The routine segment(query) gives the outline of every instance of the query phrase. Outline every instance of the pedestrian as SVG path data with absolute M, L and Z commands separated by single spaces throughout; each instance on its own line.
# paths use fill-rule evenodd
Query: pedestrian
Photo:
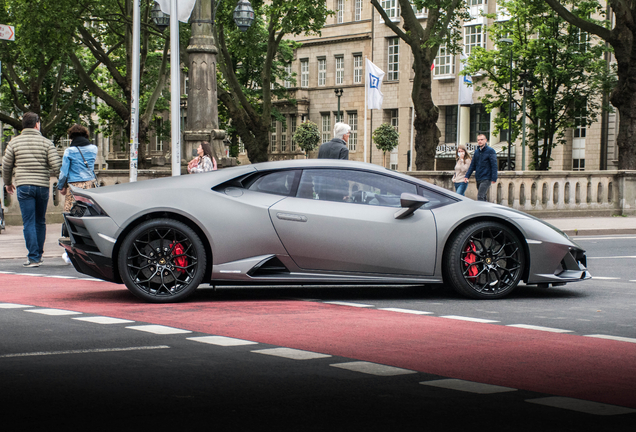
M 22 123 L 23 129 L 20 135 L 14 138 L 8 143 L 3 160 L 2 174 L 6 191 L 12 195 L 16 190 L 23 223 L 23 233 L 28 253 L 24 267 L 39 267 L 42 263 L 42 257 L 46 234 L 46 213 L 49 196 L 50 177 L 52 172 L 56 176 L 62 162 L 53 143 L 42 135 L 40 131 L 40 119 L 37 113 L 28 112 L 23 115 Z M 12 177 L 15 168 L 15 185 Z
M 197 156 L 188 163 L 188 173 L 199 173 L 212 171 L 217 169 L 217 163 L 215 159 L 212 154 L 212 150 L 210 145 L 208 141 L 203 141 L 197 149 Z
M 487 137 L 483 134 L 478 134 L 478 148 L 476 148 L 469 168 L 464 179 L 467 184 L 471 175 L 474 171 L 478 190 L 478 201 L 487 201 L 487 194 L 491 184 L 496 183 L 498 174 L 497 165 L 497 159 L 496 152 L 492 147 L 488 146 Z
M 464 179 L 469 168 L 471 162 L 471 158 L 469 153 L 468 153 L 466 145 L 462 144 L 459 144 L 456 151 L 456 158 L 455 173 L 452 179 L 453 184 L 454 182 L 455 191 L 460 195 L 464 195 L 467 187 L 467 184 Z
M 68 185 L 78 188 L 85 189 L 89 189 L 95 187 L 96 177 L 94 171 L 94 166 L 97 156 L 98 148 L 89 139 L 89 132 L 87 128 L 79 124 L 75 124 L 68 129 L 67 133 L 71 141 L 70 147 L 66 149 L 63 156 L 62 165 L 58 182 L 58 188 L 61 194 L 65 196 L 64 212 L 69 213 L 75 201 L 75 199 Z
M 334 135 L 332 140 L 324 143 L 320 146 L 318 156 L 319 159 L 333 159 L 348 160 L 348 156 L 349 152 L 348 147 L 348 142 L 350 135 L 351 128 L 347 123 L 337 122 L 334 127 Z

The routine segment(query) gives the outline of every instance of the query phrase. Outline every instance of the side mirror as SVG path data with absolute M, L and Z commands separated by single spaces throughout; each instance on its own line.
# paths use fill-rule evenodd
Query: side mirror
M 425 204 L 430 201 L 422 196 L 409 193 L 402 193 L 400 201 L 402 208 L 395 213 L 394 217 L 397 219 L 403 219 L 413 214 L 414 212 Z

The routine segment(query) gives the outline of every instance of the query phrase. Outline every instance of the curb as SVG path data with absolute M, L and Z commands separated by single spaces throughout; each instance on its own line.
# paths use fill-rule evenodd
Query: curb
M 636 234 L 636 228 L 629 228 L 623 229 L 617 228 L 619 229 L 579 229 L 581 230 L 573 229 L 567 229 L 561 230 L 570 237 L 590 236 L 601 235 L 613 235 L 632 234 Z

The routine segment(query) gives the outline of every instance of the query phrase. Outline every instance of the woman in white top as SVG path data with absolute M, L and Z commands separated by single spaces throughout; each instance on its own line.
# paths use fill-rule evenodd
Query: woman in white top
M 464 195 L 468 184 L 463 181 L 469 168 L 471 163 L 471 158 L 467 150 L 466 145 L 462 144 L 459 144 L 456 153 L 457 161 L 455 167 L 455 173 L 451 181 L 454 183 L 456 194 Z
M 188 173 L 199 173 L 212 171 L 217 169 L 217 163 L 215 159 L 212 155 L 211 147 L 209 143 L 204 141 L 199 146 L 197 149 L 197 157 L 190 161 L 188 165 Z

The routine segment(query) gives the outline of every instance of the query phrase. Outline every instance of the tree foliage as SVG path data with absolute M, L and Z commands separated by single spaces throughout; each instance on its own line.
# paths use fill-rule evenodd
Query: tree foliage
M 308 155 L 309 152 L 315 150 L 320 143 L 321 139 L 319 129 L 316 123 L 310 121 L 306 121 L 298 126 L 293 136 L 293 140 L 297 143 L 298 147 L 304 151 Z
M 496 123 L 498 132 L 508 129 L 510 74 L 512 73 L 513 118 L 512 143 L 520 131 L 519 117 L 522 104 L 522 96 L 518 90 L 522 90 L 524 81 L 532 91 L 527 93 L 527 114 L 529 121 L 529 145 L 531 158 L 530 167 L 539 170 L 549 170 L 552 151 L 556 146 L 566 143 L 565 132 L 575 126 L 585 127 L 596 120 L 601 107 L 603 89 L 609 86 L 609 72 L 603 56 L 606 50 L 605 45 L 589 38 L 564 20 L 543 2 L 529 2 L 522 0 L 499 0 L 498 5 L 506 9 L 510 17 L 507 21 L 497 21 L 486 29 L 490 40 L 497 41 L 506 38 L 513 40 L 512 44 L 500 42 L 494 51 L 477 48 L 472 51 L 463 73 L 484 76 L 475 81 L 476 89 L 487 88 L 488 92 L 481 100 L 489 111 L 496 107 L 500 108 Z M 509 65 L 512 57 L 512 71 Z
M 391 152 L 398 144 L 399 134 L 394 127 L 387 123 L 384 123 L 374 130 L 372 135 L 373 141 L 378 149 L 383 152 L 383 160 L 387 152 Z

